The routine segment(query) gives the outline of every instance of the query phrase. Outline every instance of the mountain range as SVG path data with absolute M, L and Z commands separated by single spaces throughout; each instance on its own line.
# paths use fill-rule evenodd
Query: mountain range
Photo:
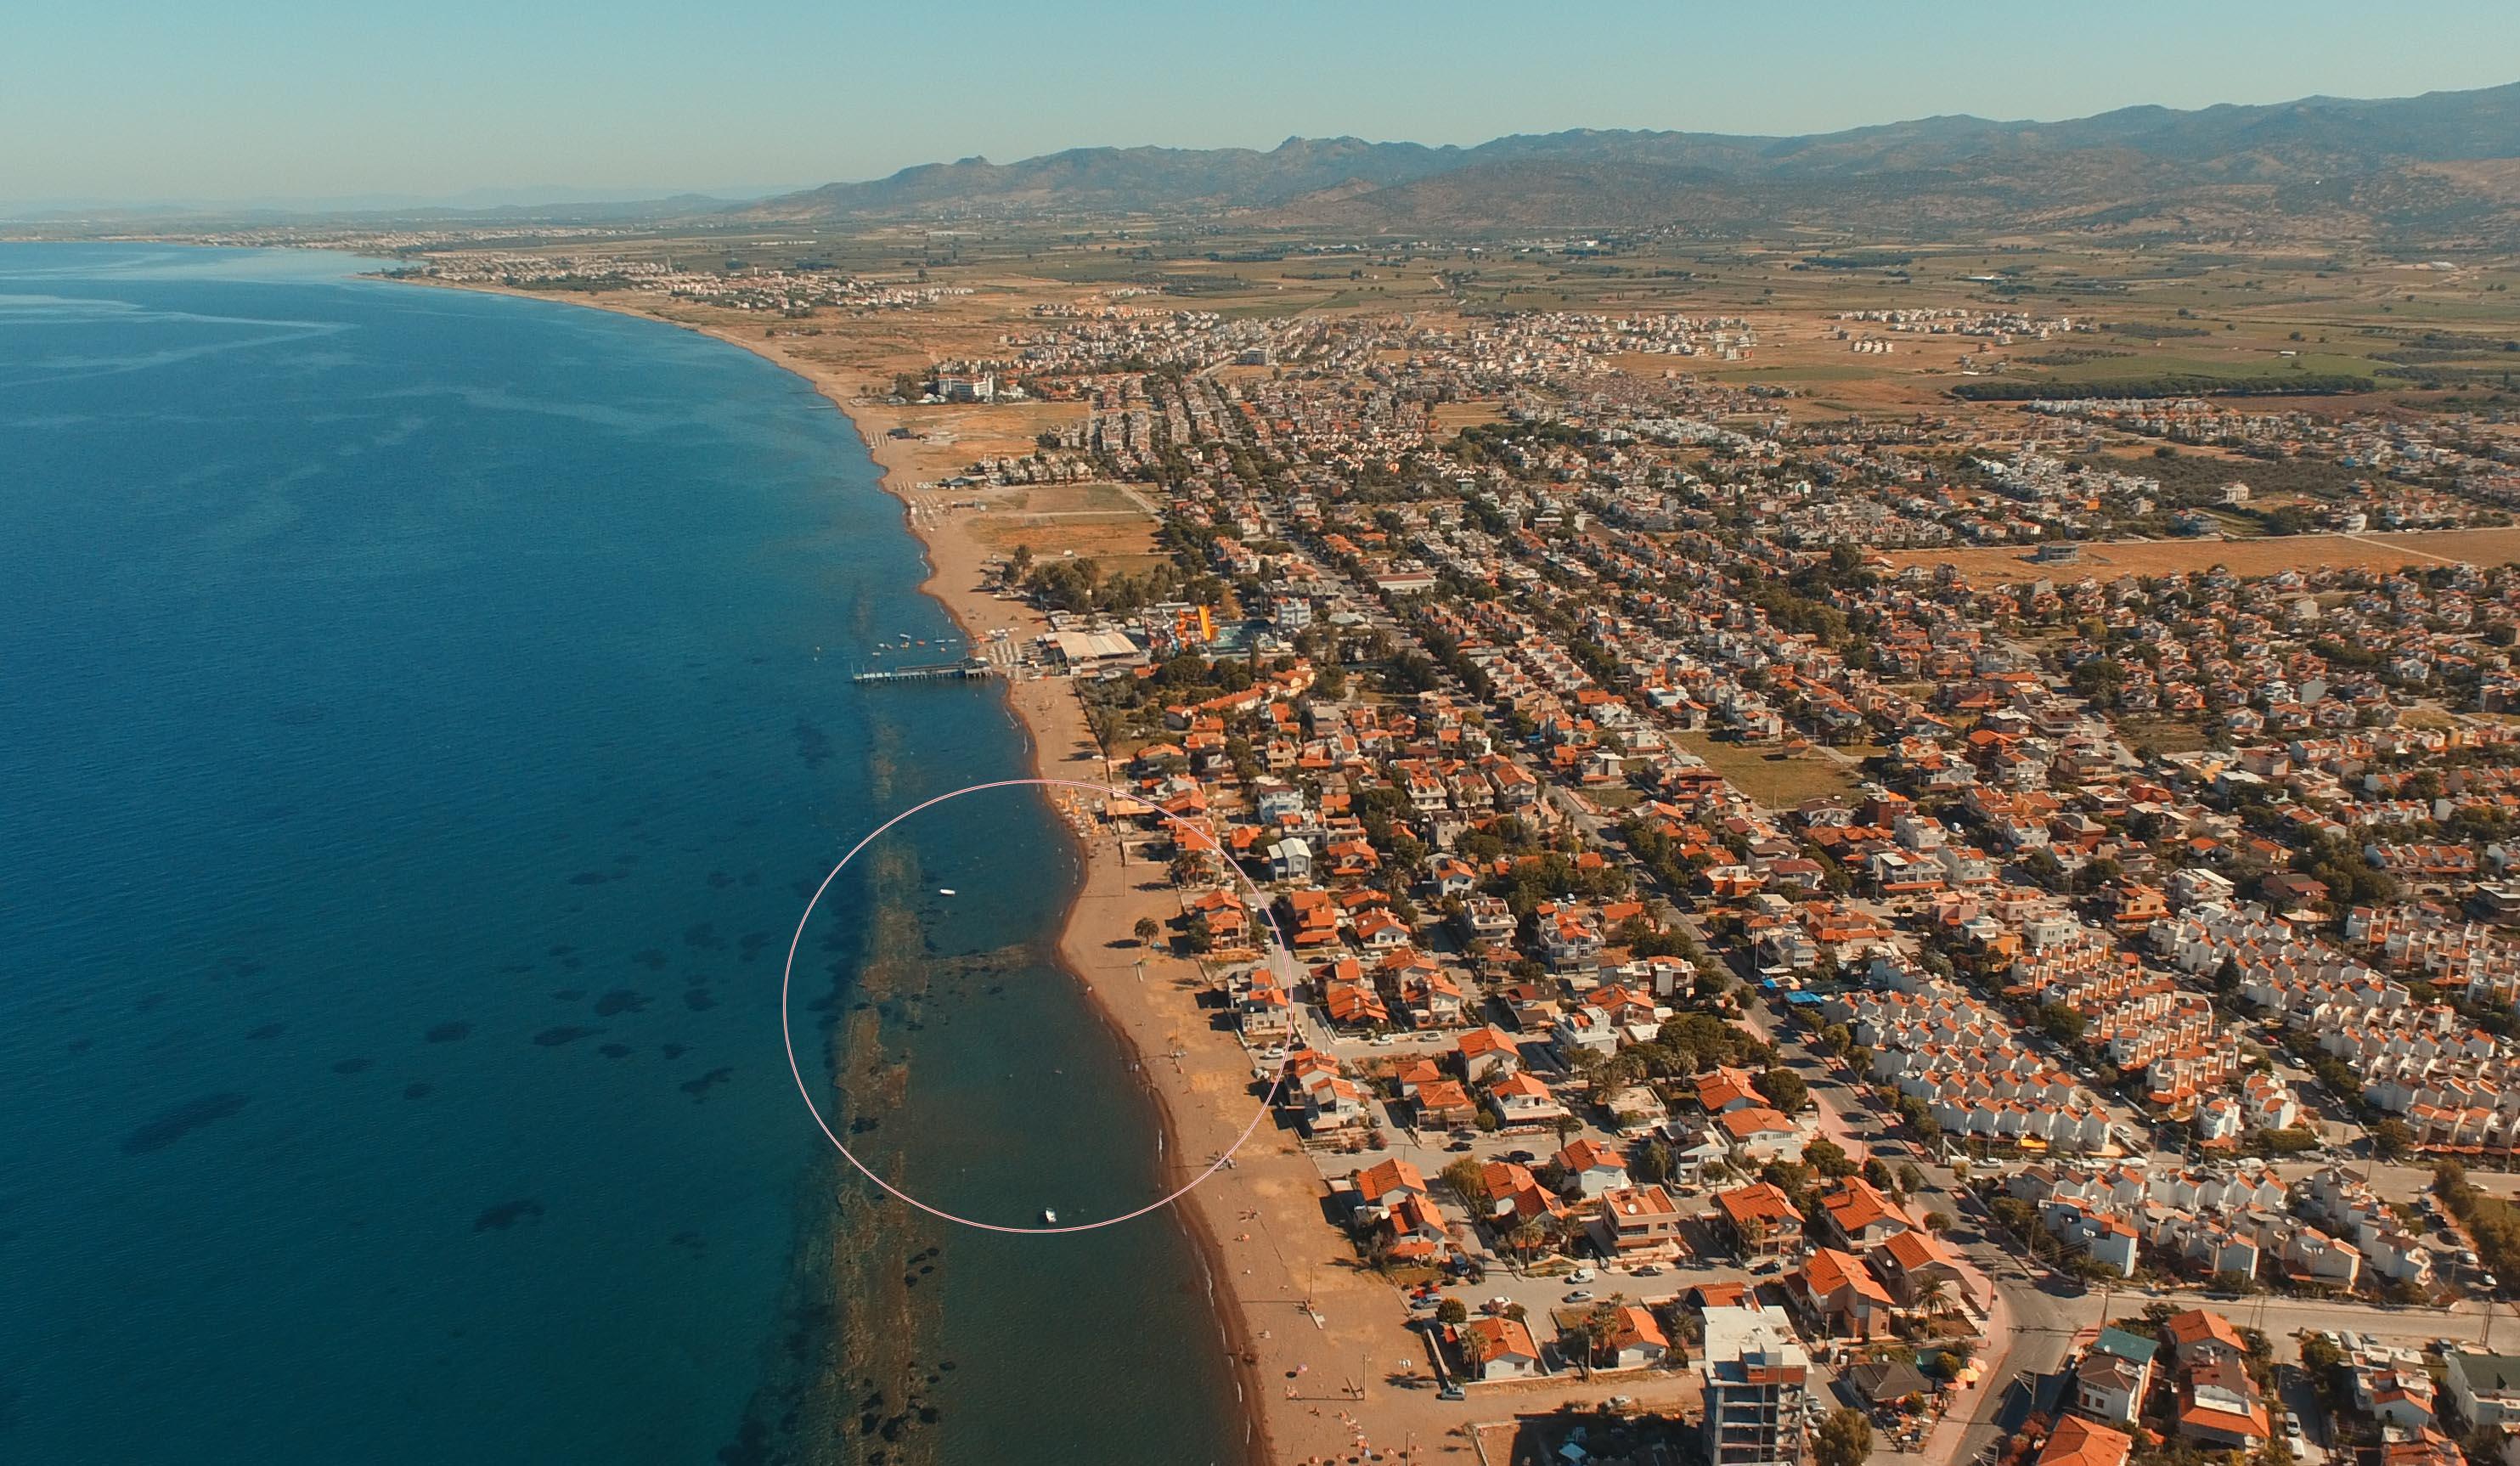
M 1999 121 L 1956 114 L 1794 138 L 1595 129 L 1504 137 L 1471 148 L 1296 137 L 1269 149 L 1081 148 L 1001 164 L 977 157 L 907 168 L 880 180 L 831 184 L 736 207 L 733 218 L 797 222 L 972 221 L 1134 216 L 1209 219 L 1359 232 L 1463 234 L 1676 228 L 1718 234 L 1774 227 L 1833 227 L 1864 236 L 1930 236 L 1953 228 L 2080 228 L 2127 234 L 2358 237 L 2408 242 L 2504 244 L 2520 238 L 2520 82 L 2489 89 L 2372 101 L 2318 97 L 2266 106 L 2135 107 L 2063 122 Z

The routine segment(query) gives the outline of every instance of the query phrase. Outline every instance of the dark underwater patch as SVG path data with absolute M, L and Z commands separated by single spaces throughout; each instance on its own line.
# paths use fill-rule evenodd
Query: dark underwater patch
M 703 1099 L 709 1089 L 730 1080 L 734 1071 L 731 1067 L 721 1067 L 710 1070 L 697 1079 L 685 1083 L 679 1088 L 697 1100 Z
M 801 717 L 795 723 L 793 731 L 798 756 L 810 768 L 817 767 L 833 755 L 833 745 L 827 733 Z
M 526 1199 L 504 1203 L 485 1210 L 477 1217 L 473 1226 L 473 1231 L 507 1230 L 520 1221 L 539 1221 L 545 1214 L 545 1208 L 537 1201 Z
M 201 1097 L 172 1108 L 133 1131 L 122 1142 L 121 1149 L 125 1155 L 149 1154 L 166 1148 L 198 1129 L 239 1113 L 249 1100 L 249 1095 L 237 1092 L 223 1092 Z

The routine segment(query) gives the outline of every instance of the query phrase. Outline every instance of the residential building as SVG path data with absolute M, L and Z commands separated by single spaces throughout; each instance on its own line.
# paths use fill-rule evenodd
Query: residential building
M 1699 1367 L 1703 1408 L 1702 1454 L 1709 1466 L 1799 1466 L 1804 1454 L 1804 1409 L 1810 1370 L 1809 1356 L 1781 1316 L 1751 1308 L 1709 1308 L 1703 1311 L 1703 1339 Z

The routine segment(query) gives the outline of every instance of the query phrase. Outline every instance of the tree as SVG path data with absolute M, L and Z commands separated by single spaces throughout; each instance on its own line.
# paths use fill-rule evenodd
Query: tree
M 1843 1147 L 1825 1138 L 1816 1138 L 1804 1147 L 1803 1155 L 1805 1163 L 1816 1173 L 1825 1178 L 1836 1179 L 1857 1174 L 1857 1167 Z
M 1814 1458 L 1818 1466 L 1863 1466 L 1871 1451 L 1872 1433 L 1868 1422 L 1861 1412 L 1850 1408 L 1839 1408 L 1828 1415 L 1822 1424 L 1815 1444 Z
M 1843 1057 L 1853 1045 L 1852 1035 L 1844 1024 L 1832 1024 L 1823 1028 L 1820 1036 L 1820 1043 L 1824 1049 L 1833 1055 Z
M 2372 1127 L 2370 1132 L 2375 1152 L 2383 1161 L 2397 1161 L 2411 1153 L 2414 1139 L 2412 1131 L 2406 1123 L 2393 1117 L 2384 1119 Z
M 1151 916 L 1142 916 L 1134 923 L 1133 932 L 1141 948 L 1151 946 L 1161 930 L 1160 924 Z
M 1758 1091 L 1779 1110 L 1789 1115 L 1798 1112 L 1808 1101 L 1808 1085 L 1789 1069 L 1771 1068 L 1759 1076 L 1753 1083 Z
M 1468 1311 L 1464 1303 L 1457 1297 L 1446 1297 L 1439 1302 L 1435 1313 L 1438 1323 L 1457 1326 L 1467 1320 Z
M 2038 1011 L 2039 1026 L 2048 1037 L 2058 1044 L 2069 1044 L 2079 1041 L 2086 1029 L 2088 1020 L 2085 1014 L 2060 1002 L 2048 1002 L 2042 1004 Z
M 1471 1157 L 1463 1156 L 1448 1164 L 1441 1174 L 1444 1180 L 1459 1197 L 1475 1209 L 1484 1210 L 1490 1197 L 1481 1163 Z
M 1929 1211 L 1923 1217 L 1922 1223 L 1927 1232 L 1937 1234 L 1948 1231 L 1952 1224 L 1952 1219 L 1941 1211 Z

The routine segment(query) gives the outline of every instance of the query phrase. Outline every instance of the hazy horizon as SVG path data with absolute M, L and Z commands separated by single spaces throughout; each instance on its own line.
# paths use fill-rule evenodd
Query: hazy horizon
M 688 14 L 634 0 L 588 23 L 453 0 L 417 32 L 402 11 L 279 3 L 243 16 L 166 0 L 121 0 L 98 12 L 41 14 L 19 27 L 0 90 L 0 127 L 25 143 L 0 161 L 0 202 L 14 208 L 376 208 L 635 201 L 693 192 L 741 199 L 982 155 L 1000 162 L 1081 147 L 1272 148 L 1291 136 L 1470 146 L 1498 137 L 1585 127 L 1798 136 L 1951 113 L 2049 122 L 2136 106 L 2261 105 L 2317 95 L 2373 98 L 2474 89 L 2513 81 L 2520 9 L 2469 2 L 2431 7 L 2419 29 L 2457 43 L 2373 52 L 2365 13 L 2333 0 L 2198 8 L 2138 0 L 2100 20 L 2033 15 L 1973 0 L 1925 8 L 1838 0 L 1783 28 L 1733 8 L 1608 5 L 1562 22 L 1488 3 L 1355 13 L 1297 3 L 1251 23 L 1227 15 L 1097 3 L 1053 14 L 981 2 L 940 21 L 884 10 L 838 11 L 777 0 L 721 35 Z

